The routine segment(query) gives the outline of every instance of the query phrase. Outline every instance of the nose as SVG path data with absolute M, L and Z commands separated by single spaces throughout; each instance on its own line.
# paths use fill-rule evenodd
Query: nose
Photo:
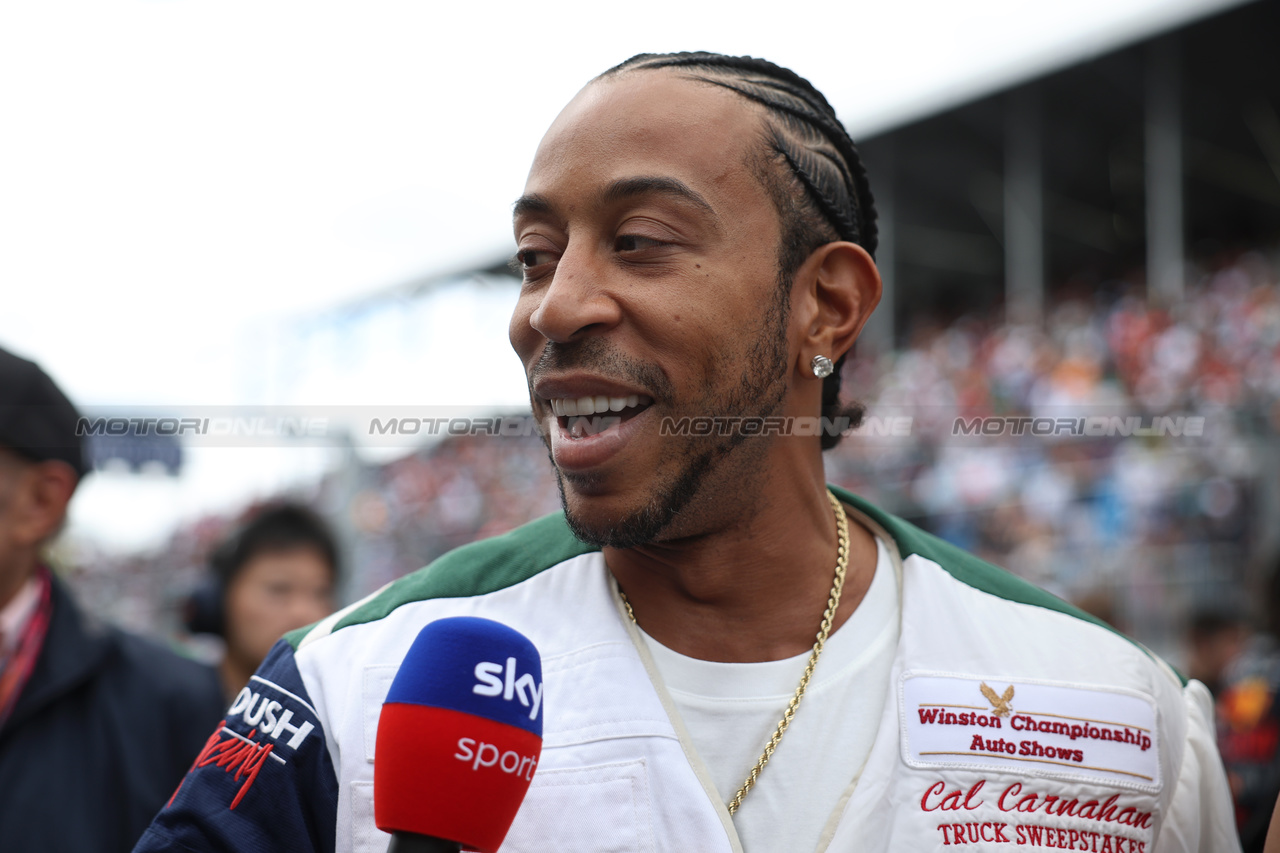
M 607 261 L 594 256 L 586 246 L 571 244 L 559 260 L 548 285 L 535 295 L 536 303 L 529 317 L 529 325 L 547 340 L 564 343 L 611 328 L 620 320 L 621 307 L 609 289 Z

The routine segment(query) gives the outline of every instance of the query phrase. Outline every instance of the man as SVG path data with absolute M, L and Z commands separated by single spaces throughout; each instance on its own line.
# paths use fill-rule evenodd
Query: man
M 226 649 L 218 669 L 228 703 L 235 699 L 278 639 L 289 631 L 317 621 L 333 611 L 333 593 L 338 579 L 337 544 L 324 521 L 303 505 L 283 504 L 261 510 L 216 549 L 210 560 L 210 577 L 189 597 L 184 615 L 187 628 L 194 633 L 209 633 L 223 638 Z
M 78 415 L 69 401 L 38 366 L 0 348 L 0 792 L 0 847 L 15 851 L 128 851 L 175 789 L 223 707 L 214 671 L 149 642 L 105 625 L 79 609 L 40 555 L 63 524 L 69 500 L 87 470 L 76 430 Z
M 840 423 L 838 368 L 879 297 L 872 201 L 855 149 L 824 98 L 796 74 L 756 59 L 687 54 L 636 57 L 593 81 L 560 113 L 539 148 L 513 221 L 524 282 L 510 329 L 562 488 L 565 514 L 460 550 L 277 647 L 260 672 L 262 694 L 308 725 L 307 734 L 254 739 L 289 764 L 267 766 L 250 790 L 212 762 L 192 773 L 139 849 L 217 849 L 234 836 L 253 849 L 384 850 L 387 840 L 373 826 L 373 752 L 381 700 L 421 626 L 448 615 L 485 615 L 525 633 L 543 654 L 545 748 L 503 851 L 751 851 L 981 849 L 1016 844 L 1094 850 L 1233 850 L 1228 799 L 1210 728 L 1208 695 L 1139 648 L 1047 595 L 824 483 L 821 450 L 836 440 L 817 417 Z M 233 710 L 227 728 L 246 738 L 250 728 Z

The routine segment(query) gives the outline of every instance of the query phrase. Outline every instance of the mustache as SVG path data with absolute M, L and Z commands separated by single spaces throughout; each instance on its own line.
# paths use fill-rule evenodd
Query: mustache
M 531 390 L 534 383 L 544 374 L 572 370 L 583 370 L 603 375 L 623 378 L 627 383 L 639 387 L 655 398 L 672 396 L 672 385 L 665 373 L 656 365 L 636 360 L 624 354 L 609 342 L 600 337 L 587 337 L 566 343 L 548 341 L 537 361 L 529 372 L 528 380 Z

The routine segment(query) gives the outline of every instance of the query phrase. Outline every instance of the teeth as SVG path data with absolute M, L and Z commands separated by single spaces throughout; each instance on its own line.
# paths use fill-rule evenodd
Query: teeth
M 647 405 L 653 401 L 646 396 L 633 394 L 626 397 L 586 396 L 579 398 L 552 398 L 550 402 L 553 413 L 558 417 L 574 417 L 613 412 L 617 412 L 640 405 Z

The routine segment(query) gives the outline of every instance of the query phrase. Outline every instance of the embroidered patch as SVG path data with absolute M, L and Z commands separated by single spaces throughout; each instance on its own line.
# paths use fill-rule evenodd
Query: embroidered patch
M 908 671 L 901 679 L 899 692 L 903 758 L 912 767 L 967 767 L 1009 771 L 1032 775 L 1100 781 L 1148 790 L 1161 786 L 1155 709 L 1152 700 L 1137 693 L 1086 685 Z
M 191 772 L 205 767 L 216 766 L 232 776 L 233 780 L 240 785 L 229 806 L 233 811 L 253 786 L 266 760 L 271 759 L 281 764 L 287 764 L 286 760 L 273 753 L 276 744 L 260 742 L 254 739 L 259 733 L 257 729 L 252 729 L 246 737 L 227 728 L 225 719 L 209 738 L 191 766 Z M 183 786 L 181 782 L 167 804 L 172 804 Z
M 296 750 L 315 729 L 316 711 L 309 703 L 279 685 L 254 674 L 238 695 L 227 713 L 227 722 L 260 731 L 267 738 L 287 745 L 290 750 Z
M 264 767 L 270 762 L 287 766 L 291 758 L 317 728 L 317 715 L 314 707 L 303 698 L 278 684 L 255 674 L 234 700 L 225 717 L 208 739 L 165 807 L 171 806 L 191 775 L 206 768 L 222 769 L 237 787 L 228 809 L 235 810 L 250 792 Z

